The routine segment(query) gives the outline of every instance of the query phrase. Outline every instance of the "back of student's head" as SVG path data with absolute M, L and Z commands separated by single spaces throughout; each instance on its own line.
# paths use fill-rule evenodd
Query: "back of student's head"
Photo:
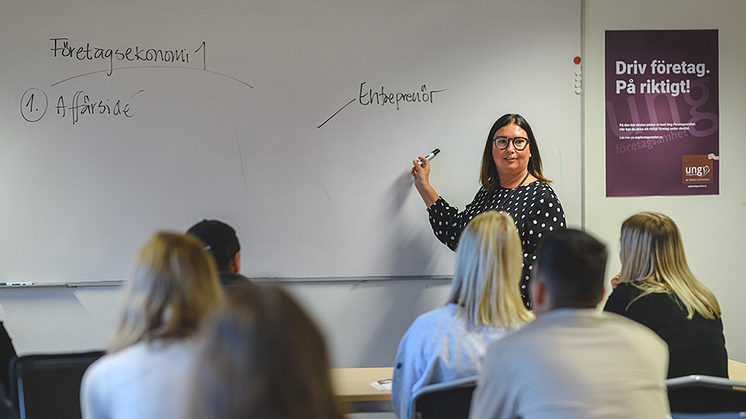
M 519 286 L 522 269 L 522 248 L 520 238 L 512 218 L 505 212 L 489 211 L 474 217 L 467 225 L 460 237 L 451 292 L 447 301 L 459 305 L 458 313 L 462 313 L 475 324 L 488 324 L 498 326 L 515 326 L 529 321 L 532 317 L 522 302 Z
M 214 315 L 201 334 L 199 355 L 188 407 L 188 419 L 244 419 L 342 419 L 341 408 L 333 393 L 330 377 L 330 367 L 324 338 L 320 331 L 296 301 L 281 289 L 273 286 L 239 286 L 228 296 L 228 304 Z
M 230 225 L 218 220 L 209 220 L 205 219 L 189 228 L 187 233 L 201 240 L 214 258 L 219 271 L 229 271 L 230 262 L 236 253 L 240 251 L 241 247 L 235 231 Z
M 223 301 L 224 295 L 219 283 L 215 264 L 199 240 L 189 235 L 165 232 L 159 232 L 152 237 L 139 252 L 130 269 L 118 318 L 118 323 L 110 350 L 116 351 L 140 341 L 150 342 L 156 340 L 184 338 L 195 334 L 201 324 L 214 309 Z
M 625 220 L 622 225 L 620 243 L 621 247 L 620 256 L 623 263 L 622 273 L 626 280 L 640 279 L 648 277 L 656 281 L 665 282 L 665 276 L 676 276 L 682 270 L 688 270 L 680 234 L 677 226 L 670 218 L 662 214 L 650 212 L 643 212 L 634 215 Z
M 652 292 L 675 293 L 687 308 L 690 319 L 696 311 L 708 318 L 720 317 L 720 309 L 714 294 L 696 279 L 688 266 L 680 232 L 673 220 L 663 214 L 652 212 L 641 212 L 630 217 L 622 224 L 620 241 L 622 268 L 620 278 L 621 282 L 638 281 L 634 284 L 644 290 L 646 294 Z
M 607 250 L 605 245 L 590 235 L 582 231 L 573 229 L 557 230 L 547 235 L 539 246 L 533 280 L 539 280 L 545 284 L 552 301 L 553 308 L 568 307 L 592 307 L 598 304 L 603 294 L 605 269 L 607 260 Z

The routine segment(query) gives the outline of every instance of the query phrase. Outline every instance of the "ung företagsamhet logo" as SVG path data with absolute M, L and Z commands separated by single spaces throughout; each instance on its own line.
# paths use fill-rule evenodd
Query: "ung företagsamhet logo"
M 682 157 L 682 183 L 688 185 L 707 184 L 711 184 L 713 181 L 712 177 L 714 160 L 706 155 L 686 155 Z

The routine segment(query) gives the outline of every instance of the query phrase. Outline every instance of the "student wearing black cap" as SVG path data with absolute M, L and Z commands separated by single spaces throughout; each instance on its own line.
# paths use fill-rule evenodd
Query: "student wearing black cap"
M 200 239 L 205 245 L 205 249 L 210 251 L 216 263 L 218 269 L 221 284 L 225 287 L 250 283 L 248 279 L 240 274 L 241 264 L 240 244 L 234 229 L 230 226 L 218 220 L 209 220 L 205 219 L 190 228 L 187 233 Z

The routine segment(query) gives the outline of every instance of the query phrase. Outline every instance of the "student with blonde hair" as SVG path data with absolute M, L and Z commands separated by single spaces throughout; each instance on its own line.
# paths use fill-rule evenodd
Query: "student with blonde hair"
M 186 410 L 185 419 L 344 419 L 340 403 L 333 393 L 325 341 L 320 331 L 296 301 L 281 289 L 273 286 L 250 286 L 246 284 L 234 286 L 228 298 L 228 304 L 214 315 L 201 334 L 199 353 Z
M 401 340 L 395 359 L 392 389 L 392 401 L 395 413 L 401 419 L 410 419 L 413 394 L 423 386 L 478 374 L 488 346 L 495 341 L 517 330 L 533 318 L 523 302 L 518 285 L 521 279 L 523 257 L 520 237 L 512 218 L 505 212 L 489 211 L 476 216 L 467 225 L 459 241 L 451 291 L 445 306 L 426 313 L 417 318 Z
M 654 212 L 642 212 L 625 220 L 621 229 L 621 270 L 618 283 L 606 303 L 605 310 L 623 315 L 648 327 L 658 334 L 668 345 L 670 354 L 668 378 L 694 374 L 728 377 L 727 365 L 728 361 L 719 304 L 713 293 L 695 277 L 688 266 L 679 229 L 670 217 Z
M 132 266 L 124 290 L 123 300 L 116 321 L 116 329 L 107 354 L 91 365 L 84 375 L 81 387 L 81 410 L 83 419 L 115 419 L 119 418 L 164 419 L 180 417 L 188 376 L 195 354 L 193 337 L 211 312 L 223 303 L 224 295 L 218 280 L 215 264 L 199 240 L 189 235 L 160 232 L 152 237 L 139 252 Z

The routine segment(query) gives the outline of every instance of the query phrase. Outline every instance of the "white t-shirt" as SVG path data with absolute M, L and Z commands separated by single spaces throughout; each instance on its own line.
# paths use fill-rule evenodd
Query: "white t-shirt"
M 140 342 L 115 353 L 106 355 L 95 362 L 86 370 L 81 385 L 81 409 L 83 419 L 177 419 L 181 417 L 192 367 L 194 363 L 195 351 L 191 339 L 182 339 L 166 345 L 158 343 L 147 344 Z

